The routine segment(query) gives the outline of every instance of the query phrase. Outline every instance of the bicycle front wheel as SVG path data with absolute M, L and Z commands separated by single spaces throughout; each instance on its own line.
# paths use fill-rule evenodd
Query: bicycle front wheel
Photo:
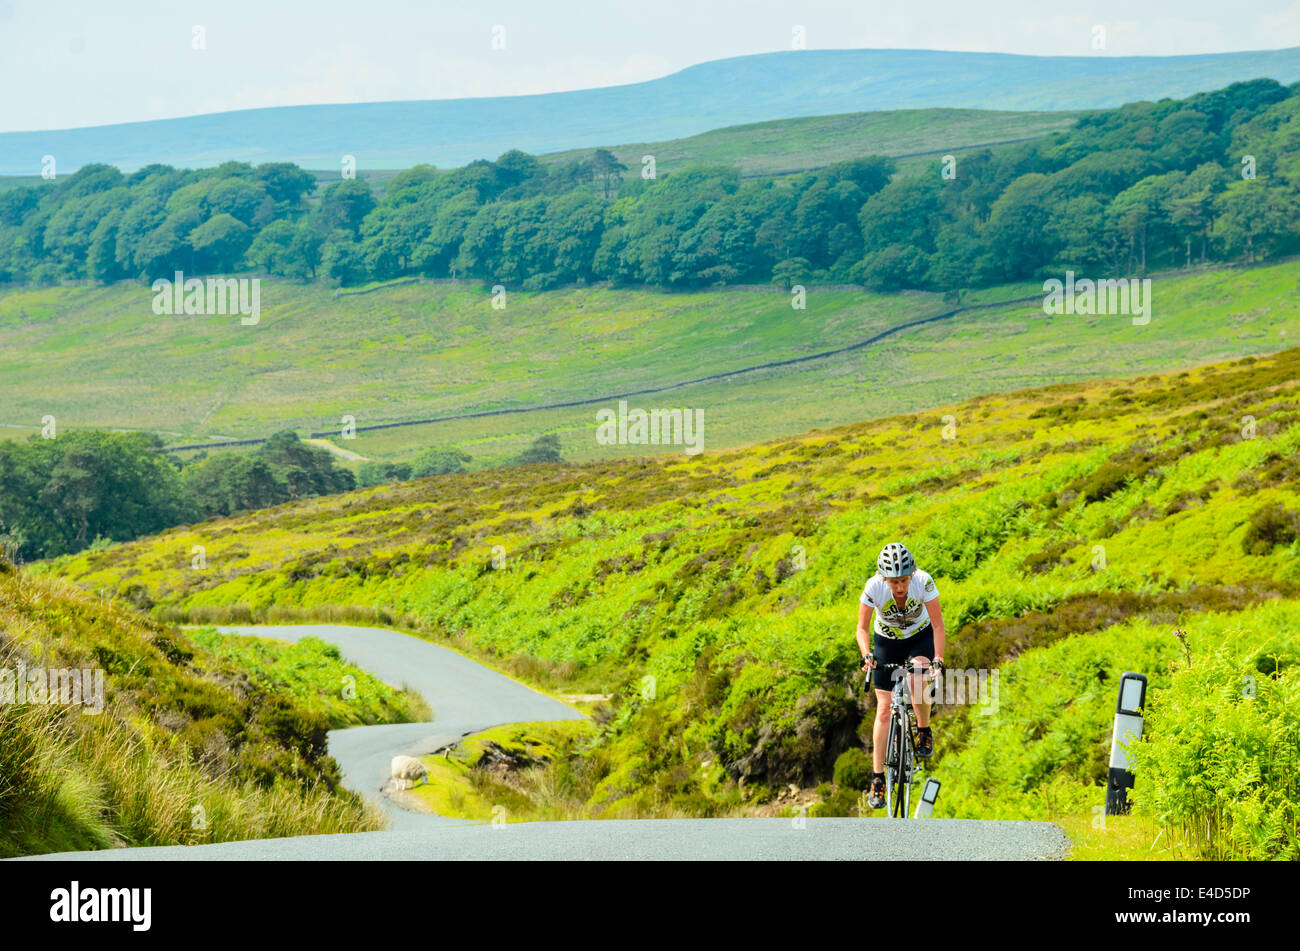
M 885 763 L 886 795 L 886 816 L 892 815 L 896 791 L 896 773 L 897 749 L 895 743 L 896 737 L 895 725 L 892 718 L 887 736 L 887 741 Z
M 902 717 L 897 717 L 894 724 L 892 740 L 895 752 L 895 764 L 892 775 L 894 781 L 890 815 L 896 818 L 905 818 L 907 806 L 905 800 L 907 785 L 908 748 L 906 742 L 906 720 Z
M 910 731 L 905 723 L 904 728 L 907 732 L 907 740 L 902 747 L 902 755 L 900 759 L 900 771 L 902 795 L 902 811 L 901 816 L 909 819 L 911 815 L 910 806 L 910 793 L 912 784 L 913 768 L 913 748 Z

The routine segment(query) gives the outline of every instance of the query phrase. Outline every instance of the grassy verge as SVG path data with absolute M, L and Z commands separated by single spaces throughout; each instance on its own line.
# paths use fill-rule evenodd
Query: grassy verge
M 339 624 L 379 627 L 418 637 L 459 653 L 501 674 L 589 713 L 597 705 L 587 701 L 568 701 L 564 696 L 575 695 L 585 696 L 610 681 L 610 671 L 586 669 L 569 662 L 551 662 L 531 655 L 505 653 L 477 642 L 461 633 L 450 634 L 419 615 L 366 605 L 316 605 L 301 607 L 276 605 L 254 608 L 244 605 L 206 605 L 197 607 L 169 605 L 158 610 L 158 617 L 166 623 L 189 626 L 317 624 Z M 426 709 L 417 694 L 412 700 L 412 710 Z M 412 713 L 412 723 L 424 719 Z
M 331 729 L 381 723 L 422 722 L 433 719 L 432 709 L 411 687 L 394 688 L 361 669 L 343 661 L 336 646 L 311 637 L 292 643 L 239 635 L 223 635 L 212 626 L 188 632 L 190 639 L 216 656 L 246 671 L 261 690 L 289 695 L 305 710 L 325 715 Z
M 594 731 L 592 723 L 579 720 L 512 724 L 496 727 L 470 737 L 441 752 L 421 758 L 429 773 L 428 782 L 406 792 L 418 808 L 446 817 L 503 822 L 596 818 L 586 799 L 591 786 L 589 760 L 581 754 L 590 747 Z
M 1066 833 L 1072 842 L 1068 858 L 1077 861 L 1191 861 L 1205 858 L 1194 846 L 1175 832 L 1159 826 L 1152 817 L 1143 815 L 1105 816 L 1095 814 L 1059 816 L 1053 819 Z

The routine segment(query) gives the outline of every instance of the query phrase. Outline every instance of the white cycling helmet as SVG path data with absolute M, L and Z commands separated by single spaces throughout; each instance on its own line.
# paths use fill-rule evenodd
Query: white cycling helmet
M 914 559 L 907 547 L 900 543 L 893 542 L 886 545 L 882 550 L 877 561 L 878 570 L 883 578 L 897 578 L 906 577 L 915 572 L 916 568 Z

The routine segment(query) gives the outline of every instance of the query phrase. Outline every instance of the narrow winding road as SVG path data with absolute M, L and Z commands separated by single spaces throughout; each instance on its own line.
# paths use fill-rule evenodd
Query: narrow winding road
M 580 718 L 582 713 L 452 651 L 408 635 L 382 629 L 327 625 L 232 627 L 224 631 L 294 641 L 309 635 L 337 644 L 345 658 L 393 685 L 410 684 L 433 706 L 433 722 L 348 728 L 329 732 L 329 749 L 340 765 L 346 786 L 379 803 L 393 819 L 389 831 L 242 841 L 208 845 L 132 848 L 35 856 L 24 860 L 275 860 L 548 859 L 678 860 L 683 859 L 759 860 L 823 859 L 1027 860 L 1064 858 L 1070 842 L 1058 825 L 1025 821 L 846 819 L 821 818 L 629 820 L 489 824 L 409 812 L 396 807 L 382 793 L 393 755 L 424 755 L 475 732 L 505 723 Z
M 457 741 L 464 736 L 506 723 L 583 718 L 581 712 L 504 676 L 456 652 L 409 635 L 383 629 L 329 625 L 222 627 L 223 632 L 294 641 L 310 636 L 338 645 L 344 658 L 395 687 L 408 683 L 430 703 L 434 712 L 433 722 L 353 727 L 329 732 L 329 753 L 339 762 L 345 785 L 382 806 L 392 819 L 394 830 L 423 829 L 431 824 L 462 823 L 400 809 L 379 792 L 389 777 L 392 757 L 403 753 L 420 757 Z

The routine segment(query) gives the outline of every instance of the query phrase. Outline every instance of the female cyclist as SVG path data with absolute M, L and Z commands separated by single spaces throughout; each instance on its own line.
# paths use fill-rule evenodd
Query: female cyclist
M 941 670 L 946 635 L 936 587 L 930 575 L 918 569 L 909 550 L 902 543 L 891 542 L 882 549 L 877 562 L 877 572 L 866 584 L 860 598 L 857 644 L 863 656 L 863 669 L 874 671 L 873 682 L 878 703 L 873 732 L 873 775 L 868 802 L 875 809 L 885 807 L 884 758 L 890 714 L 893 677 L 903 675 L 901 670 L 881 665 L 900 664 L 911 658 L 920 670 L 914 676 L 910 687 L 918 727 L 917 756 L 925 759 L 932 755 L 933 741 L 929 724 L 929 705 L 922 686 L 923 671 L 932 663 Z

